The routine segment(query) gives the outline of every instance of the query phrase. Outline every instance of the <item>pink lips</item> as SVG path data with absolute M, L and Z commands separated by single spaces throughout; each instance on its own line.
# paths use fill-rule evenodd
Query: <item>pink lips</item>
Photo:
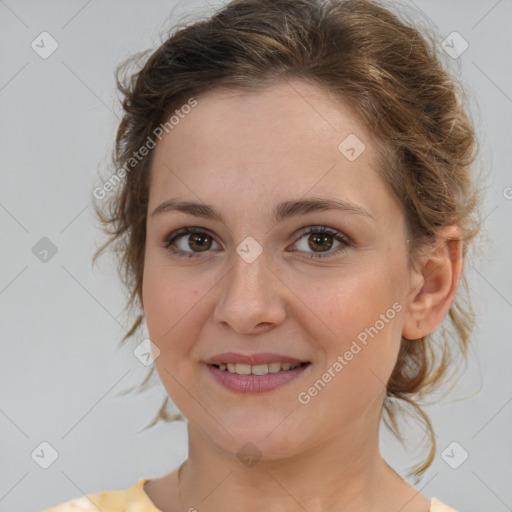
M 265 375 L 241 375 L 222 370 L 213 365 L 219 365 L 223 363 L 236 363 L 253 365 L 264 364 L 268 364 L 273 362 L 297 364 L 305 362 L 298 359 L 287 356 L 269 353 L 262 353 L 250 355 L 245 355 L 233 353 L 224 353 L 212 357 L 206 360 L 207 367 L 213 377 L 224 387 L 232 391 L 242 393 L 258 393 L 271 391 L 290 382 L 295 379 L 300 375 L 310 366 L 309 362 L 290 370 L 284 370 L 274 373 L 269 373 Z

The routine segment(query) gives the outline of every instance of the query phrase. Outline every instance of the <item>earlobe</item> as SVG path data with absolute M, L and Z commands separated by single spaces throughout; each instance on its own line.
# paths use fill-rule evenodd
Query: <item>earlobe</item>
M 453 301 L 457 288 L 462 270 L 463 258 L 462 243 L 460 229 L 456 226 L 449 226 L 440 231 L 431 247 L 422 258 L 421 267 L 415 273 L 418 284 L 411 290 L 402 332 L 403 337 L 410 340 L 422 338 L 436 329 L 440 324 L 447 313 Z

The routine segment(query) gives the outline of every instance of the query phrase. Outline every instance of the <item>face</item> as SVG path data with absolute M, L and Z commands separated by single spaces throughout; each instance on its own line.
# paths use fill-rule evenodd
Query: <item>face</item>
M 155 363 L 164 387 L 190 424 L 219 449 L 235 453 L 249 441 L 267 457 L 289 456 L 349 433 L 375 435 L 387 381 L 397 358 L 410 286 L 404 215 L 375 170 L 376 150 L 369 136 L 348 105 L 318 87 L 299 80 L 276 84 L 254 93 L 216 89 L 196 98 L 198 103 L 157 145 L 152 166 L 143 285 L 143 307 L 150 338 L 160 352 Z

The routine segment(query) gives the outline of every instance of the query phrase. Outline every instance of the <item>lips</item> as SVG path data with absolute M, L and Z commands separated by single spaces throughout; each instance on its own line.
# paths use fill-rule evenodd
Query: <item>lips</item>
M 205 361 L 210 372 L 220 384 L 232 391 L 246 393 L 258 393 L 272 390 L 294 380 L 309 366 L 310 362 L 287 356 L 269 353 L 262 353 L 250 355 L 231 353 L 224 353 L 211 357 Z

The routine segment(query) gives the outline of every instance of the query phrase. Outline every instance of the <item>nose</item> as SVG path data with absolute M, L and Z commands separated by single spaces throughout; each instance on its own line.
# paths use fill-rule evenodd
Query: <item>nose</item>
M 233 265 L 225 277 L 219 284 L 221 292 L 215 307 L 213 316 L 215 323 L 241 334 L 260 334 L 269 330 L 283 322 L 286 316 L 286 305 L 283 291 L 285 286 L 277 277 L 268 265 L 268 261 L 263 254 L 249 264 L 237 254 L 234 258 Z

